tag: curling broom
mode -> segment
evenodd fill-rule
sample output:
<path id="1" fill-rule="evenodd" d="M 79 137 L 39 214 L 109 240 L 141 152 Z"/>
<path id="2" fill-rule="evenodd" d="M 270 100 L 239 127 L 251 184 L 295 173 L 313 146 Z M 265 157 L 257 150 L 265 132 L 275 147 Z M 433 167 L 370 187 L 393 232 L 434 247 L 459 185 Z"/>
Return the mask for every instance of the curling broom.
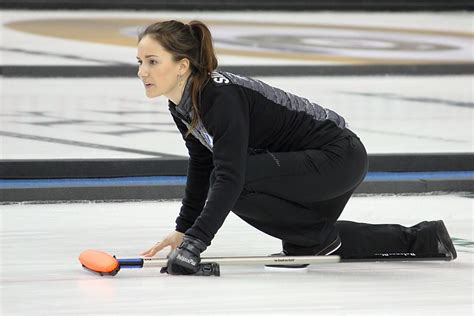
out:
<path id="1" fill-rule="evenodd" d="M 122 268 L 167 267 L 167 258 L 133 258 L 119 259 L 105 252 L 90 249 L 82 252 L 78 258 L 84 268 L 90 271 L 103 275 L 108 275 L 115 276 Z M 230 257 L 205 257 L 200 259 L 202 264 L 213 264 L 215 268 L 213 275 L 220 276 L 219 265 L 279 265 L 283 264 L 288 265 L 314 264 L 331 263 L 335 263 L 340 261 L 340 256 L 330 256 L 287 256 L 283 257 L 267 256 Z"/>

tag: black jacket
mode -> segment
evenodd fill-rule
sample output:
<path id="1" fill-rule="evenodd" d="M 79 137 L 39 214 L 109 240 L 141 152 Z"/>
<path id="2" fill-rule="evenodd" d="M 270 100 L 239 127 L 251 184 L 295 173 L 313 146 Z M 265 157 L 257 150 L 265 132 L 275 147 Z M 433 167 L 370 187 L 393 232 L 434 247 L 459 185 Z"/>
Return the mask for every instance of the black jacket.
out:
<path id="1" fill-rule="evenodd" d="M 270 86 L 260 81 L 225 72 L 214 72 L 211 79 L 201 92 L 200 111 L 200 121 L 189 137 L 184 136 L 188 130 L 192 115 L 190 88 L 190 80 L 187 84 L 179 105 L 169 102 L 169 109 L 178 128 L 182 134 L 189 152 L 189 158 L 186 188 L 179 216 L 176 221 L 176 230 L 200 239 L 209 245 L 237 200 L 243 188 L 245 176 L 248 151 L 261 149 L 273 152 L 285 152 L 319 148 L 339 137 L 344 137 L 347 133 L 345 120 L 334 112 L 302 98 Z M 210 173 L 215 168 L 216 180 L 209 189 Z"/>

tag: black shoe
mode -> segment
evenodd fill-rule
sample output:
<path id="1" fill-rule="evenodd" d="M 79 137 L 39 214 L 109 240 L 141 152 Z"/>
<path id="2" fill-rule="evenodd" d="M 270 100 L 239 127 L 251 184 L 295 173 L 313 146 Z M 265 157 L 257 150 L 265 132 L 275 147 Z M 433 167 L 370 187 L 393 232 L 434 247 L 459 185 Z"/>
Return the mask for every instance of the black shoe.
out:
<path id="1" fill-rule="evenodd" d="M 333 253 L 341 247 L 342 243 L 340 238 L 338 234 L 335 239 L 327 245 L 323 246 L 320 250 L 310 255 L 321 256 L 329 255 Z M 310 264 L 294 264 L 292 265 L 286 264 L 284 265 L 265 265 L 265 269 L 276 269 L 281 270 L 279 269 L 298 270 L 305 270 Z M 271 256 L 294 256 L 286 251 L 284 249 L 281 253 L 272 254 Z"/>
<path id="2" fill-rule="evenodd" d="M 442 220 L 440 220 L 435 222 L 436 235 L 438 244 L 438 252 L 441 254 L 445 254 L 448 259 L 449 257 L 449 260 L 453 260 L 457 258 L 457 253 L 454 246 L 452 242 L 452 240 Z"/>

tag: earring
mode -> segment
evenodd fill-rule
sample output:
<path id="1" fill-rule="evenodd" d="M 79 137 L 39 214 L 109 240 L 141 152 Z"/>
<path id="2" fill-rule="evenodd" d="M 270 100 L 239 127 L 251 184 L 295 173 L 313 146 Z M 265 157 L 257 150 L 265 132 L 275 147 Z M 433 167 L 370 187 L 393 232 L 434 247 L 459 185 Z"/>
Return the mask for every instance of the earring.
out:
<path id="1" fill-rule="evenodd" d="M 180 74 L 177 75 L 178 83 L 178 85 L 181 89 L 182 83 L 182 75 Z"/>

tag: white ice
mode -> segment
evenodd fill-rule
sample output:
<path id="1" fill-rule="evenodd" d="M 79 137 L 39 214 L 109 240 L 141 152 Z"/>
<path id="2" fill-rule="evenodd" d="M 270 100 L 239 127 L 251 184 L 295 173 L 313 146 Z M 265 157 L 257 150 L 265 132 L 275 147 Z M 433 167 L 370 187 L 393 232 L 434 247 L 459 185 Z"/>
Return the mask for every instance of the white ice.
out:
<path id="1" fill-rule="evenodd" d="M 397 223 L 412 225 L 423 220 L 443 219 L 451 235 L 457 242 L 458 259 L 450 262 L 339 263 L 313 266 L 305 273 L 282 273 L 265 271 L 262 266 L 222 266 L 222 277 L 171 276 L 160 274 L 158 268 L 122 270 L 114 277 L 102 277 L 83 270 L 77 258 L 82 251 L 90 248 L 106 251 L 120 258 L 137 257 L 171 230 L 180 205 L 177 201 L 80 204 L 1 205 L 1 315 L 89 315 L 200 314 L 204 315 L 247 314 L 313 315 L 317 314 L 358 315 L 473 315 L 473 199 L 467 196 L 446 195 L 442 196 L 395 196 L 355 197 L 349 201 L 341 219 L 375 223 Z M 279 241 L 254 229 L 231 213 L 204 256 L 266 255 L 280 250 Z"/>

